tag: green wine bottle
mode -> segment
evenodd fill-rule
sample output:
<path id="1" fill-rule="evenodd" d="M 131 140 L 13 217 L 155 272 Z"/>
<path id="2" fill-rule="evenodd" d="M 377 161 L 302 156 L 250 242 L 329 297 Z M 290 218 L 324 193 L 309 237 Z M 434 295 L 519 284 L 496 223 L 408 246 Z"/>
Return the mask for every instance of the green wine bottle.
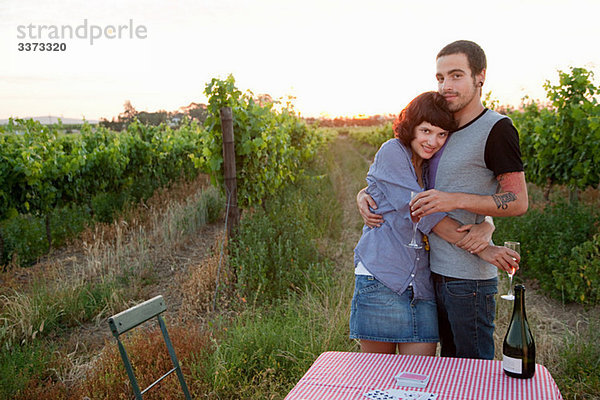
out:
<path id="1" fill-rule="evenodd" d="M 526 317 L 525 306 L 525 287 L 519 284 L 514 287 L 515 296 L 513 313 L 510 324 L 503 343 L 503 369 L 506 374 L 511 377 L 525 379 L 534 377 L 535 371 L 535 343 Z"/>

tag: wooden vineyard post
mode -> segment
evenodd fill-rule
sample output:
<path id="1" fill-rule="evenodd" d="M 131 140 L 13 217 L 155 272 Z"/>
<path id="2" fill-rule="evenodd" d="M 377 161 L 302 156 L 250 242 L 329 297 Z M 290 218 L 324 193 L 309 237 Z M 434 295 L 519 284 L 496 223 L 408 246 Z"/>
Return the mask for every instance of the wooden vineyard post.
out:
<path id="1" fill-rule="evenodd" d="M 229 238 L 234 234 L 239 221 L 239 212 L 237 200 L 237 186 L 236 175 L 235 152 L 234 139 L 232 111 L 230 107 L 223 107 L 220 111 L 223 139 L 224 175 L 226 193 L 226 197 L 228 201 L 227 210 L 228 208 L 227 223 L 227 232 Z"/>

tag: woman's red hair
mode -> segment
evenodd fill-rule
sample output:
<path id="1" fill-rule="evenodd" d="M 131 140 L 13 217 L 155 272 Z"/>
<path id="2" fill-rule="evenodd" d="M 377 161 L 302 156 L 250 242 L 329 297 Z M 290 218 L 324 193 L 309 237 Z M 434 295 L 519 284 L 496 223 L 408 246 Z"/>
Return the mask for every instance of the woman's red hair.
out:
<path id="1" fill-rule="evenodd" d="M 448 108 L 446 100 L 438 92 L 430 91 L 421 94 L 412 100 L 401 112 L 393 124 L 393 128 L 395 135 L 404 145 L 408 147 L 415 136 L 415 127 L 423 122 L 427 122 L 435 126 L 443 129 L 449 132 L 457 128 L 457 124 L 453 117 L 452 113 Z"/>

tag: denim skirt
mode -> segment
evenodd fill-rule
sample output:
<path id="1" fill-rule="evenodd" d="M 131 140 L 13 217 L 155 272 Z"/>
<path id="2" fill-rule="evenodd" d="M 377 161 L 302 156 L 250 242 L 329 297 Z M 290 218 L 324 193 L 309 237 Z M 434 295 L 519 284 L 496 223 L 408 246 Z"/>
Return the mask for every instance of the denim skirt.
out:
<path id="1" fill-rule="evenodd" d="M 350 338 L 383 342 L 404 343 L 429 342 L 438 342 L 439 339 L 436 300 L 422 300 L 413 298 L 413 290 L 411 286 L 400 295 L 390 289 L 371 276 L 361 275 L 355 275 L 355 289 L 351 307 L 350 326 Z"/>

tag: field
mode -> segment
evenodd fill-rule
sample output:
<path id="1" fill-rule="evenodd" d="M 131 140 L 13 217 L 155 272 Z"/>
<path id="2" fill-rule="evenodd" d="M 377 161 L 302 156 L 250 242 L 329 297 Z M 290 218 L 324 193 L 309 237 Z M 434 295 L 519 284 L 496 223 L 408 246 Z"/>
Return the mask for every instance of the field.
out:
<path id="1" fill-rule="evenodd" d="M 209 102 L 204 123 L 186 121 L 178 128 L 144 125 L 134 119 L 122 132 L 82 126 L 82 132 L 71 136 L 30 121 L 12 121 L 0 130 L 0 345 L 0 397 L 14 399 L 131 399 L 129 382 L 106 318 L 161 293 L 168 307 L 164 317 L 193 398 L 220 399 L 283 399 L 320 353 L 331 350 L 358 351 L 357 342 L 348 339 L 348 323 L 353 284 L 353 250 L 363 226 L 354 201 L 379 144 L 391 136 L 390 126 L 323 128 L 308 125 L 290 108 L 256 99 L 237 90 L 232 76 L 224 80 L 213 79 L 205 88 Z M 572 68 L 572 76 L 561 73 L 561 86 L 548 86 L 551 108 L 531 103 L 510 114 L 519 130 L 530 198 L 529 211 L 522 217 L 497 218 L 494 241 L 517 240 L 522 243 L 521 268 L 515 279 L 526 284 L 527 313 L 536 342 L 537 361 L 549 369 L 566 399 L 600 399 L 600 216 L 598 201 L 600 113 L 588 71 Z M 156 323 L 149 322 L 126 335 L 125 342 L 141 387 L 147 386 L 171 367 Z M 234 237 L 226 238 L 220 109 L 232 107 L 235 137 L 238 203 L 243 215 Z M 501 359 L 501 345 L 511 314 L 511 304 L 499 299 L 496 312 L 496 358 Z M 178 381 L 171 376 L 148 394 L 149 399 L 180 399 Z M 507 292 L 507 277 L 500 273 L 500 292 Z"/>
<path id="2" fill-rule="evenodd" d="M 296 283 L 278 292 L 269 292 L 258 282 L 246 281 L 246 288 L 239 285 L 243 255 L 234 253 L 238 247 L 223 243 L 223 215 L 211 219 L 208 215 L 223 212 L 223 199 L 210 188 L 205 177 L 157 193 L 146 203 L 127 211 L 112 224 L 99 224 L 31 267 L 2 273 L 2 314 L 30 337 L 24 343 L 3 354 L 1 392 L 5 398 L 130 398 L 127 379 L 105 318 L 142 300 L 161 294 L 167 299 L 167 324 L 194 398 L 263 398 L 282 399 L 322 350 L 357 351 L 357 344 L 347 338 L 350 299 L 352 294 L 352 250 L 360 234 L 361 222 L 355 206 L 355 194 L 364 184 L 364 176 L 376 148 L 340 135 L 323 147 L 311 168 L 313 179 L 299 185 L 300 197 L 289 192 L 285 202 L 269 206 L 280 215 L 292 212 L 314 240 L 319 256 L 311 260 L 307 251 L 283 243 L 280 252 L 293 247 L 296 253 L 282 254 L 281 259 L 297 257 L 298 264 L 308 260 L 302 271 L 312 279 L 287 276 Z M 597 371 L 598 308 L 561 303 L 541 293 L 535 280 L 526 280 L 528 313 L 538 350 L 538 361 L 552 372 L 565 398 L 588 399 L 599 397 L 597 378 L 584 375 Z M 157 328 L 149 324 L 126 341 L 142 385 L 148 384 L 169 367 Z M 261 209 L 246 214 L 241 227 L 252 232 L 251 238 L 241 235 L 254 254 L 260 253 L 260 245 L 249 243 L 271 233 L 267 225 L 260 223 Z M 497 355 L 510 315 L 509 303 L 498 301 L 496 339 Z M 177 380 L 170 378 L 148 398 L 178 398 Z M 106 283 L 82 290 L 84 270 Z M 279 231 L 280 236 L 298 235 L 298 225 Z M 501 280 L 500 292 L 506 291 L 506 279 Z M 587 356 L 597 369 L 588 370 Z M 301 235 L 287 237 L 301 243 Z M 217 275 L 220 285 L 215 298 Z M 58 313 L 55 324 L 49 322 Z M 75 293 L 85 293 L 74 300 Z"/>

